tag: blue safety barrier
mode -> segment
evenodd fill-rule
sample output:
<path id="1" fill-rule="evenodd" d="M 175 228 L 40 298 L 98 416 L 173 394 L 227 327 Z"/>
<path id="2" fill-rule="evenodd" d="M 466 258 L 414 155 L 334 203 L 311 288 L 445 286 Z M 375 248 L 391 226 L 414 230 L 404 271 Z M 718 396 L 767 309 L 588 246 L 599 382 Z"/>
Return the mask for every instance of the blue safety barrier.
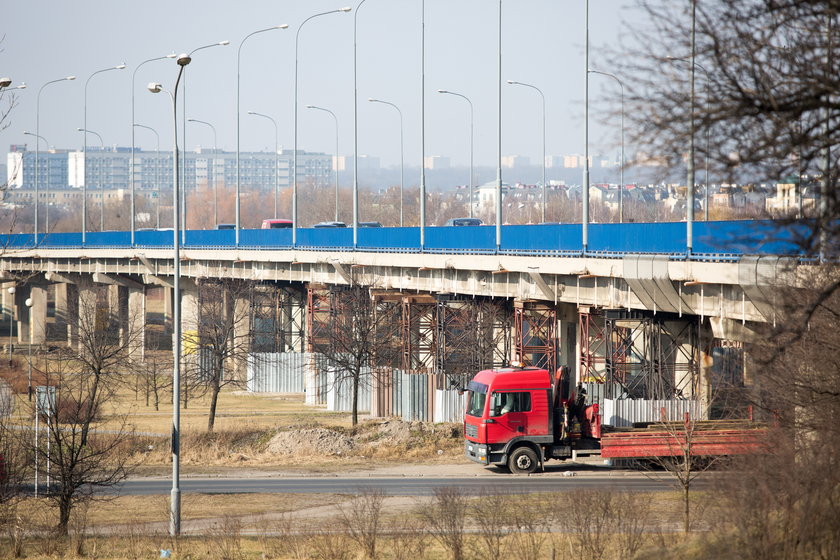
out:
<path id="1" fill-rule="evenodd" d="M 298 228 L 296 246 L 292 246 L 292 229 L 244 229 L 239 232 L 239 248 L 250 250 L 294 249 L 301 250 L 402 252 L 421 252 L 451 254 L 490 254 L 494 253 L 543 256 L 576 256 L 582 254 L 582 224 L 543 224 L 502 226 L 500 247 L 496 248 L 496 230 L 494 226 L 426 227 L 424 247 L 420 248 L 420 230 L 416 227 L 358 228 L 355 248 L 352 228 Z M 590 224 L 587 254 L 591 256 L 618 257 L 627 254 L 662 254 L 681 259 L 712 260 L 731 260 L 743 255 L 804 255 L 805 241 L 813 231 L 809 223 L 790 224 L 768 220 L 694 222 L 694 247 L 690 256 L 686 250 L 686 223 L 680 222 L 609 224 Z M 131 232 L 114 232 L 87 232 L 84 244 L 80 233 L 39 234 L 37 247 L 63 249 L 106 248 L 131 248 Z M 190 230 L 185 233 L 184 249 L 228 249 L 236 247 L 236 232 L 232 230 Z M 140 248 L 172 248 L 173 230 L 135 231 L 134 246 Z M 36 247 L 33 234 L 0 235 L 0 242 L 6 249 L 20 249 Z"/>

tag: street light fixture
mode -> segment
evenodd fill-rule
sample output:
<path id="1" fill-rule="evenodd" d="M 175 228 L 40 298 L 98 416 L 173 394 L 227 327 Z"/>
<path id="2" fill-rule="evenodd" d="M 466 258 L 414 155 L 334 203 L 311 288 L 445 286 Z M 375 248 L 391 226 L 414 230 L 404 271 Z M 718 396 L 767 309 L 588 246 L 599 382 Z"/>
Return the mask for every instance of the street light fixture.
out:
<path id="1" fill-rule="evenodd" d="M 542 164 L 542 222 L 546 222 L 546 196 L 547 192 L 546 181 L 546 165 L 545 161 L 546 155 L 546 120 L 545 97 L 541 89 L 534 85 L 522 82 L 510 80 L 506 80 L 509 85 L 518 85 L 533 89 L 538 92 L 541 98 L 542 106 Z"/>
<path id="2" fill-rule="evenodd" d="M 604 75 L 613 79 L 619 84 L 621 92 L 621 140 L 620 173 L 619 204 L 619 222 L 623 224 L 623 193 L 625 188 L 624 179 L 625 155 L 625 149 L 624 136 L 625 132 L 624 121 L 625 117 L 624 94 L 624 84 L 618 77 L 610 73 L 589 69 L 589 73 Z"/>
<path id="3" fill-rule="evenodd" d="M 469 187 L 469 217 L 472 218 L 474 214 L 474 173 L 473 169 L 474 147 L 474 112 L 473 105 L 470 99 L 465 95 L 447 90 L 439 89 L 438 93 L 456 96 L 465 99 L 469 105 L 470 111 L 470 164 Z"/>
<path id="4" fill-rule="evenodd" d="M 188 119 L 188 122 L 203 124 L 211 128 L 214 138 L 213 156 L 211 160 L 211 173 L 213 180 L 214 215 L 214 228 L 218 223 L 218 199 L 217 188 L 218 182 L 216 176 L 216 168 L 215 164 L 217 151 L 217 132 L 215 126 L 208 122 L 196 119 Z"/>
<path id="5" fill-rule="evenodd" d="M 131 244 L 134 245 L 135 239 L 136 221 L 135 198 L 135 135 L 134 128 L 140 126 L 135 123 L 135 81 L 137 73 L 141 67 L 147 63 L 159 60 L 169 59 L 173 59 L 177 56 L 174 52 L 167 55 L 148 59 L 138 64 L 133 72 L 131 84 L 131 113 L 132 131 L 131 138 L 132 142 L 131 151 L 131 157 L 129 169 L 130 191 L 130 215 Z M 158 208 L 158 222 L 159 220 L 159 206 Z"/>
<path id="6" fill-rule="evenodd" d="M 278 126 L 275 119 L 268 115 L 253 111 L 246 112 L 251 115 L 262 117 L 271 121 L 275 130 L 275 175 L 274 200 L 274 218 L 278 219 L 279 178 L 279 137 Z"/>
<path id="7" fill-rule="evenodd" d="M 39 174 L 40 144 L 36 139 L 35 183 L 35 196 L 34 219 L 34 241 L 36 245 L 38 241 L 39 217 L 38 211 L 39 209 L 39 187 L 40 179 Z M 35 135 L 40 135 L 40 97 L 41 93 L 46 86 L 58 82 L 75 80 L 76 76 L 68 76 L 63 78 L 58 79 L 47 82 L 40 87 L 36 99 L 36 128 Z M 47 205 L 47 214 L 49 210 L 49 199 Z M 45 231 L 49 229 L 47 219 L 47 224 Z"/>
<path id="8" fill-rule="evenodd" d="M 157 190 L 156 218 L 156 229 L 160 229 L 160 213 L 161 195 L 160 172 L 160 140 L 158 132 L 154 128 L 134 122 L 133 127 L 143 128 L 151 131 L 155 134 L 156 140 L 155 181 L 155 183 Z"/>
<path id="9" fill-rule="evenodd" d="M 295 59 L 294 82 L 294 143 L 292 173 L 292 246 L 296 245 L 298 223 L 297 202 L 297 162 L 298 146 L 297 142 L 298 138 L 298 69 L 299 63 L 298 56 L 300 31 L 305 24 L 314 18 L 334 13 L 347 12 L 351 11 L 351 7 L 344 7 L 342 8 L 319 13 L 310 16 L 300 23 L 297 29 L 295 41 Z"/>
<path id="10" fill-rule="evenodd" d="M 368 98 L 369 102 L 385 104 L 394 108 L 398 112 L 400 120 L 400 166 L 401 170 L 400 193 L 400 219 L 399 223 L 400 227 L 404 227 L 404 214 L 403 210 L 404 200 L 404 166 L 403 127 L 403 114 L 399 107 L 395 104 L 387 101 L 372 98 Z"/>
<path id="11" fill-rule="evenodd" d="M 84 133 L 83 150 L 83 180 L 82 213 L 82 245 L 86 242 L 87 216 L 87 172 L 86 174 L 87 164 L 86 152 L 87 144 L 87 96 L 88 86 L 91 80 L 95 75 L 112 70 L 121 70 L 126 68 L 125 62 L 116 66 L 106 68 L 93 72 L 86 81 L 84 91 L 84 123 L 81 129 Z M 104 210 L 104 199 L 103 201 L 103 212 Z"/>
<path id="12" fill-rule="evenodd" d="M 173 93 L 166 90 L 158 83 L 149 83 L 148 88 L 151 93 L 167 92 L 172 100 L 173 130 L 173 252 L 173 296 L 172 312 L 174 332 L 173 339 L 173 417 L 171 441 L 172 453 L 172 474 L 173 484 L 170 497 L 170 535 L 175 536 L 180 534 L 180 404 L 180 370 L 181 348 L 180 293 L 180 252 L 179 217 L 180 208 L 178 192 L 179 188 L 177 127 L 177 92 L 185 66 L 192 62 L 188 54 L 181 54 L 176 61 L 180 68 Z"/>
<path id="13" fill-rule="evenodd" d="M 236 98 L 236 180 L 235 203 L 235 243 L 238 247 L 240 236 L 240 193 L 241 189 L 240 156 L 240 75 L 241 55 L 242 47 L 246 40 L 254 35 L 278 29 L 288 29 L 287 23 L 259 30 L 250 33 L 243 38 L 240 42 L 237 53 L 237 75 Z M 275 219 L 277 216 L 277 205 L 275 201 Z"/>
<path id="14" fill-rule="evenodd" d="M 100 185 L 100 231 L 104 231 L 105 188 L 104 182 L 102 176 L 102 166 L 100 166 L 99 177 L 98 177 Z M 101 135 L 94 131 L 82 128 L 77 128 L 77 131 L 93 134 L 99 139 L 101 152 L 104 153 L 104 142 Z"/>
<path id="15" fill-rule="evenodd" d="M 334 112 L 328 109 L 312 105 L 307 105 L 306 108 L 318 110 L 328 113 L 333 117 L 335 124 L 335 140 L 336 144 L 335 153 L 335 221 L 339 222 L 339 187 L 338 168 L 339 146 L 339 136 L 338 119 Z"/>

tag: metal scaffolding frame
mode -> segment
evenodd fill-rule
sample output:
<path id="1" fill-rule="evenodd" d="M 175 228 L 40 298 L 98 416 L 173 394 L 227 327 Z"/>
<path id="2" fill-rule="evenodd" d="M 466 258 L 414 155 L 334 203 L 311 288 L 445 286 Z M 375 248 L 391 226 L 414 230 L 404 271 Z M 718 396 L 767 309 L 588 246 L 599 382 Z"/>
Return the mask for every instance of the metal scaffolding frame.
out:
<path id="1" fill-rule="evenodd" d="M 514 306 L 515 332 L 515 352 L 519 359 L 528 365 L 544 368 L 551 372 L 556 371 L 559 342 L 557 331 L 557 310 L 555 306 L 535 301 L 515 301 Z"/>
<path id="2" fill-rule="evenodd" d="M 255 287 L 251 310 L 252 346 L 255 352 L 298 352 L 303 350 L 305 309 L 307 300 L 302 290 L 291 286 L 281 287 L 275 284 L 262 284 Z"/>
<path id="3" fill-rule="evenodd" d="M 407 372 L 428 373 L 434 373 L 436 367 L 437 341 L 437 303 L 434 296 L 417 294 L 404 296 L 402 303 L 401 325 L 403 354 L 402 369 Z"/>

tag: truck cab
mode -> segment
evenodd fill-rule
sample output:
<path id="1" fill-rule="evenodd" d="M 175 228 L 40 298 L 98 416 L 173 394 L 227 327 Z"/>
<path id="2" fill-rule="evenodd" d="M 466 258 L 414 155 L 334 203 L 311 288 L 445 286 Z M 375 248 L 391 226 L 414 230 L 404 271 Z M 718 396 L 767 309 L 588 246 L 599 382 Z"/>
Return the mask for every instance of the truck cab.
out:
<path id="1" fill-rule="evenodd" d="M 468 401 L 464 419 L 465 453 L 467 458 L 485 465 L 496 465 L 518 474 L 532 473 L 542 466 L 546 459 L 571 457 L 572 449 L 597 449 L 597 442 L 593 437 L 593 423 L 599 427 L 596 405 L 593 411 L 571 395 L 560 371 L 554 380 L 546 369 L 510 367 L 479 372 L 468 385 Z M 585 413 L 592 423 L 582 421 Z"/>

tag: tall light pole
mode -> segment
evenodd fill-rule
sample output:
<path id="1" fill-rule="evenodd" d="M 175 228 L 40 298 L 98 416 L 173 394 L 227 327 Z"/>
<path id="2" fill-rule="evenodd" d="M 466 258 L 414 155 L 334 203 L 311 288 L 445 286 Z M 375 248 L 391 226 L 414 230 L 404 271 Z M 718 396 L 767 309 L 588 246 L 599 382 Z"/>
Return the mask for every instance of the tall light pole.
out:
<path id="1" fill-rule="evenodd" d="M 274 197 L 274 219 L 278 218 L 279 183 L 279 137 L 278 126 L 275 119 L 265 114 L 252 111 L 246 112 L 251 115 L 262 117 L 269 120 L 273 124 L 275 131 L 275 174 Z"/>
<path id="2" fill-rule="evenodd" d="M 299 63 L 298 56 L 300 31 L 305 24 L 314 18 L 334 13 L 347 12 L 351 11 L 350 6 L 338 9 L 319 13 L 310 16 L 300 23 L 297 29 L 295 41 L 295 59 L 294 82 L 294 142 L 292 178 L 292 246 L 296 245 L 298 222 L 297 199 L 297 179 L 298 131 L 298 69 Z"/>
<path id="3" fill-rule="evenodd" d="M 589 0 L 585 0 L 585 92 L 584 111 L 585 115 L 584 122 L 584 141 L 585 147 L 582 192 L 582 254 L 586 255 L 588 247 L 589 203 L 589 186 L 590 181 L 589 172 L 589 105 Z"/>
<path id="4" fill-rule="evenodd" d="M 34 243 L 38 243 L 39 217 L 39 174 L 40 144 L 36 139 L 35 183 L 35 197 L 34 220 Z M 59 79 L 48 81 L 40 87 L 36 99 L 36 127 L 35 136 L 39 138 L 40 130 L 40 99 L 41 93 L 46 86 L 52 84 L 65 81 L 70 81 L 75 80 L 76 76 L 69 76 Z M 48 224 L 45 230 L 48 231 Z"/>
<path id="5" fill-rule="evenodd" d="M 39 147 L 40 141 L 43 141 L 49 150 L 49 144 L 47 140 L 42 136 L 28 131 L 23 131 L 23 134 L 26 135 L 32 136 L 36 138 L 36 154 Z M 35 206 L 38 207 L 38 193 L 37 184 L 38 182 L 36 178 L 35 202 Z M 35 242 L 37 245 L 37 228 L 33 228 L 35 229 Z M 45 228 L 45 232 L 49 232 L 48 221 Z M 47 196 L 47 208 L 49 208 L 49 196 Z M 49 160 L 47 166 L 47 172 L 49 176 Z M 37 172 L 36 175 L 37 178 Z"/>
<path id="6" fill-rule="evenodd" d="M 710 127 L 706 127 L 706 153 L 704 159 L 704 172 L 705 176 L 704 195 L 704 221 L 709 221 L 709 162 L 710 140 Z M 705 92 L 706 100 L 706 110 L 708 114 L 710 99 L 710 74 L 702 65 L 691 59 L 667 56 L 665 60 L 683 62 L 690 64 L 703 71 L 706 76 Z"/>
<path id="7" fill-rule="evenodd" d="M 353 163 L 352 208 L 353 245 L 355 248 L 357 244 L 358 222 L 358 116 L 357 55 L 357 27 L 359 11 L 366 0 L 360 0 L 354 13 L 353 42 L 353 70 L 354 104 L 353 120 L 354 132 Z M 402 201 L 402 184 L 401 182 L 400 203 L 400 226 L 403 226 Z M 401 143 L 402 141 L 402 127 L 401 129 Z M 401 121 L 402 123 L 402 116 L 400 113 Z"/>
<path id="8" fill-rule="evenodd" d="M 696 19 L 696 0 L 691 0 L 691 26 L 690 49 L 690 119 L 689 142 L 689 149 L 687 169 L 686 246 L 687 255 L 690 256 L 693 250 L 694 195 L 694 184 L 695 178 L 694 161 L 695 143 L 694 145 L 695 123 L 694 115 L 695 105 L 695 75 L 696 35 L 695 31 Z"/>
<path id="9" fill-rule="evenodd" d="M 104 191 L 104 184 L 102 178 L 102 171 L 100 167 L 100 171 L 98 175 L 98 179 L 100 184 L 101 203 L 100 220 L 100 231 L 104 231 L 104 206 L 105 202 Z M 104 153 L 104 142 L 102 136 L 94 131 L 82 128 L 77 128 L 77 131 L 95 135 L 99 140 L 101 153 Z"/>
<path id="10" fill-rule="evenodd" d="M 8 351 L 9 357 L 9 365 L 12 366 L 13 346 L 13 324 L 15 304 L 14 301 L 14 296 L 16 289 L 13 285 L 7 289 L 7 290 L 11 300 L 11 304 L 9 307 L 9 347 Z"/>
<path id="11" fill-rule="evenodd" d="M 498 122 L 497 139 L 497 174 L 496 197 L 496 240 L 496 247 L 497 253 L 501 248 L 502 201 L 502 173 L 501 169 L 502 149 L 502 0 L 499 0 L 498 27 L 498 57 L 497 96 L 497 118 Z"/>
<path id="12" fill-rule="evenodd" d="M 184 187 L 181 192 L 182 200 L 182 210 L 181 214 L 182 226 L 182 241 L 186 242 L 187 217 L 186 174 L 186 151 L 187 147 L 186 138 L 186 71 L 183 78 L 182 113 L 182 134 L 183 148 L 185 152 L 185 156 L 182 160 L 182 175 L 184 182 Z M 186 56 L 191 59 L 194 53 L 199 51 L 217 46 L 226 46 L 230 44 L 230 40 L 223 40 L 218 42 L 206 45 L 196 48 L 189 52 Z"/>
<path id="13" fill-rule="evenodd" d="M 474 214 L 473 205 L 474 207 L 474 174 L 473 170 L 474 146 L 474 113 L 473 104 L 469 98 L 465 95 L 447 90 L 439 89 L 438 93 L 456 96 L 465 99 L 469 105 L 470 111 L 470 163 L 469 186 L 469 217 L 472 218 Z"/>
<path id="14" fill-rule="evenodd" d="M 179 71 L 173 94 L 169 92 L 157 83 L 150 83 L 148 88 L 151 93 L 168 92 L 172 102 L 173 126 L 173 244 L 174 249 L 173 260 L 173 324 L 174 328 L 173 343 L 173 383 L 172 387 L 173 411 L 173 418 L 171 439 L 172 457 L 172 475 L 173 483 L 170 498 L 170 535 L 175 536 L 180 534 L 180 405 L 180 369 L 181 347 L 180 296 L 180 252 L 179 217 L 180 208 L 178 192 L 179 188 L 177 127 L 177 96 L 178 88 L 185 66 L 191 62 L 191 58 L 186 53 L 178 56 Z"/>
<path id="15" fill-rule="evenodd" d="M 546 154 L 546 120 L 545 97 L 541 89 L 534 85 L 518 81 L 508 80 L 507 83 L 511 85 L 518 85 L 533 89 L 538 92 L 541 98 L 542 106 L 542 191 L 542 222 L 546 222 L 546 196 L 547 192 L 546 181 L 546 166 L 545 162 Z"/>
<path id="16" fill-rule="evenodd" d="M 404 135 L 403 126 L 403 116 L 402 112 L 396 104 L 387 101 L 371 98 L 367 101 L 375 103 L 381 103 L 393 107 L 398 113 L 400 120 L 400 166 L 401 170 L 400 191 L 400 210 L 399 214 L 400 218 L 399 223 L 400 227 L 404 227 L 404 213 L 403 209 L 404 203 L 404 146 L 403 139 Z"/>
<path id="17" fill-rule="evenodd" d="M 28 318 L 27 317 L 28 327 L 27 339 L 28 353 L 28 399 L 31 403 L 33 394 L 32 387 L 32 338 L 33 326 L 32 313 L 31 309 L 33 305 L 33 301 L 31 297 L 26 299 L 24 303 L 27 308 L 27 312 Z"/>
<path id="18" fill-rule="evenodd" d="M 160 141 L 158 132 L 153 128 L 145 125 L 134 123 L 133 127 L 143 128 L 151 131 L 155 134 L 156 140 L 156 152 L 155 175 L 155 183 L 157 191 L 156 218 L 156 229 L 160 229 L 160 210 L 161 188 L 159 172 L 160 170 Z"/>
<path id="19" fill-rule="evenodd" d="M 241 188 L 240 153 L 240 77 L 241 55 L 242 47 L 246 40 L 254 35 L 278 29 L 288 29 L 288 24 L 279 25 L 258 30 L 250 33 L 243 38 L 240 42 L 237 53 L 237 74 L 236 97 L 236 179 L 235 202 L 235 243 L 238 247 L 240 236 L 240 192 Z M 276 207 L 275 209 L 275 219 L 276 217 Z"/>
<path id="20" fill-rule="evenodd" d="M 619 206 L 619 222 L 623 224 L 623 192 L 625 188 L 624 179 L 625 153 L 625 147 L 624 138 L 625 132 L 624 121 L 625 117 L 624 94 L 624 84 L 618 77 L 610 73 L 590 69 L 588 72 L 594 74 L 598 74 L 612 78 L 619 84 L 621 93 L 621 124 L 620 128 L 621 140 L 620 171 Z"/>
<path id="21" fill-rule="evenodd" d="M 93 72 L 86 81 L 84 91 L 84 123 L 82 129 L 84 131 L 83 152 L 83 180 L 82 213 L 82 245 L 86 240 L 87 218 L 87 175 L 86 171 L 87 165 L 86 151 L 87 143 L 87 96 L 88 86 L 92 78 L 96 75 L 108 71 L 126 69 L 125 62 L 119 65 L 110 67 Z"/>
<path id="22" fill-rule="evenodd" d="M 328 113 L 333 117 L 335 125 L 335 205 L 335 221 L 339 222 L 339 185 L 338 168 L 339 146 L 339 136 L 338 119 L 334 112 L 328 109 L 312 105 L 306 105 L 307 108 L 318 110 Z"/>
<path id="23" fill-rule="evenodd" d="M 192 122 L 206 125 L 206 126 L 210 127 L 213 133 L 214 140 L 213 149 L 213 156 L 211 159 L 211 173 L 213 181 L 214 216 L 214 228 L 218 223 L 218 208 L 217 185 L 215 162 L 217 151 L 217 132 L 215 126 L 208 122 L 196 119 L 188 119 L 187 122 Z"/>
<path id="24" fill-rule="evenodd" d="M 132 124 L 131 143 L 131 156 L 129 168 L 130 194 L 130 220 L 131 242 L 133 247 L 135 240 L 136 219 L 135 200 L 135 127 L 142 126 L 135 123 L 135 82 L 137 73 L 142 66 L 150 62 L 167 59 L 173 59 L 177 56 L 174 52 L 164 56 L 151 58 L 143 61 L 136 66 L 132 74 L 131 89 L 131 120 Z M 158 213 L 158 222 L 159 220 L 159 211 Z"/>

